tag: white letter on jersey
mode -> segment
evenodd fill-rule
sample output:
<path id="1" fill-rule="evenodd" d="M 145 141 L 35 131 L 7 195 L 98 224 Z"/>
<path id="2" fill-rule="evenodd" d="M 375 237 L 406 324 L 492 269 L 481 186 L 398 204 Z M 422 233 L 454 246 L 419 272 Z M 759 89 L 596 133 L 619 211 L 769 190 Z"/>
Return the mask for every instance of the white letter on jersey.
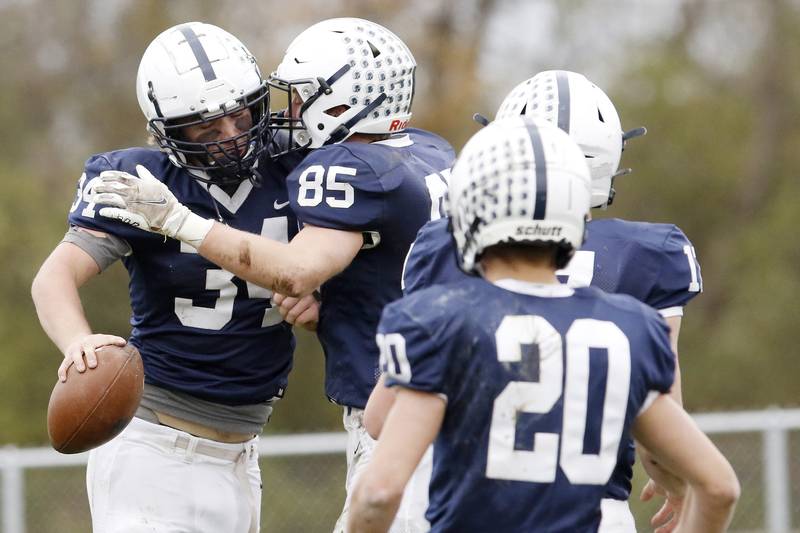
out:
<path id="1" fill-rule="evenodd" d="M 605 484 L 610 477 L 616 464 L 619 445 L 626 415 L 630 378 L 630 352 L 629 341 L 622 331 L 612 322 L 589 319 L 579 319 L 574 322 L 566 334 L 567 352 L 567 365 L 563 406 L 564 410 L 560 461 L 562 470 L 573 484 Z M 603 407 L 599 454 L 583 454 L 587 416 L 590 357 L 590 348 L 607 349 L 608 369 L 605 390 L 605 399 Z"/>
<path id="2" fill-rule="evenodd" d="M 522 413 L 548 413 L 564 392 L 560 463 L 565 474 L 571 483 L 599 485 L 607 483 L 615 465 L 627 408 L 630 379 L 630 351 L 628 339 L 614 323 L 589 319 L 577 319 L 566 334 L 566 389 L 562 390 L 563 356 L 561 337 L 549 322 L 540 316 L 505 316 L 495 334 L 498 362 L 530 364 L 522 359 L 521 345 L 537 345 L 539 371 L 538 381 L 511 381 L 495 399 L 488 446 L 486 476 L 490 478 L 546 483 L 555 481 L 559 455 L 559 433 L 535 433 L 533 451 L 515 450 L 517 414 Z M 583 454 L 587 415 L 590 359 L 589 348 L 605 348 L 608 355 L 608 371 L 602 417 L 599 454 Z M 517 373 L 524 375 L 528 368 L 523 368 Z"/>
<path id="3" fill-rule="evenodd" d="M 205 289 L 210 290 L 219 290 L 219 296 L 216 300 L 213 309 L 193 305 L 192 299 L 175 297 L 175 313 L 182 324 L 186 326 L 214 330 L 220 330 L 232 319 L 234 299 L 238 288 L 232 283 L 233 273 L 218 269 L 209 269 L 206 273 L 206 280 Z"/>
<path id="4" fill-rule="evenodd" d="M 233 273 L 220 269 L 209 269 L 206 273 L 206 290 L 219 290 L 220 293 L 213 308 L 195 306 L 192 300 L 187 298 L 175 298 L 175 313 L 181 323 L 185 326 L 213 330 L 220 330 L 233 318 L 233 312 L 234 300 L 237 295 L 237 288 L 233 281 Z M 279 324 L 282 320 L 278 308 L 271 306 L 269 301 L 273 295 L 272 291 L 247 281 L 248 299 L 266 299 L 266 306 L 261 326 L 267 327 Z M 288 217 L 272 217 L 263 219 L 261 235 L 283 243 L 288 242 Z M 182 242 L 180 252 L 196 254 L 198 250 Z"/>
<path id="5" fill-rule="evenodd" d="M 376 339 L 380 352 L 380 368 L 388 375 L 397 380 L 405 383 L 409 383 L 412 377 L 410 364 L 407 357 L 405 339 L 400 333 L 392 333 L 388 334 L 377 334 Z"/>
<path id="6" fill-rule="evenodd" d="M 567 278 L 564 283 L 571 287 L 585 287 L 590 285 L 593 278 L 595 255 L 595 251 L 589 251 L 578 250 L 574 254 L 567 266 L 563 269 L 559 270 L 555 273 L 559 276 L 566 276 Z"/>
<path id="7" fill-rule="evenodd" d="M 436 220 L 446 215 L 445 211 L 448 193 L 448 183 L 452 169 L 446 169 L 442 171 L 425 176 L 425 180 L 431 201 L 430 220 Z"/>
<path id="8" fill-rule="evenodd" d="M 305 170 L 300 176 L 298 180 L 300 187 L 298 193 L 298 203 L 300 206 L 313 207 L 318 205 L 322 200 L 323 195 L 322 186 L 322 179 L 325 169 L 320 165 L 312 165 Z M 310 199 L 306 196 L 309 190 L 313 193 Z"/>
<path id="9" fill-rule="evenodd" d="M 690 245 L 684 245 L 683 249 L 684 253 L 687 257 L 690 269 L 691 281 L 688 288 L 688 292 L 699 292 L 702 290 L 702 286 L 698 278 L 696 253 L 694 247 Z"/>
<path id="10" fill-rule="evenodd" d="M 322 177 L 326 170 L 320 165 L 312 165 L 301 174 L 298 180 L 300 187 L 298 191 L 298 205 L 308 207 L 314 207 L 320 204 L 324 194 Z M 332 208 L 348 208 L 354 204 L 354 189 L 350 183 L 336 181 L 337 174 L 355 176 L 357 171 L 354 167 L 331 166 L 327 171 L 325 188 L 330 192 L 334 191 L 343 193 L 343 197 L 325 196 L 326 203 Z M 308 197 L 308 191 L 312 192 L 311 198 Z"/>
<path id="11" fill-rule="evenodd" d="M 339 174 L 355 176 L 357 172 L 355 168 L 336 166 L 331 166 L 328 170 L 326 181 L 326 186 L 329 191 L 341 191 L 345 194 L 343 198 L 336 198 L 332 196 L 327 196 L 326 201 L 331 207 L 338 208 L 348 208 L 354 204 L 354 190 L 351 184 L 344 182 L 337 182 L 335 177 Z"/>
<path id="12" fill-rule="evenodd" d="M 86 182 L 87 175 L 83 173 L 79 181 L 76 198 L 69 211 L 71 213 L 78 209 L 77 208 L 82 200 L 88 203 L 82 211 L 80 215 L 89 218 L 94 218 L 96 213 L 95 208 L 95 203 L 93 200 L 93 186 L 100 181 L 99 175 Z"/>
<path id="13" fill-rule="evenodd" d="M 539 382 L 511 381 L 494 401 L 487 457 L 486 476 L 490 478 L 537 482 L 550 482 L 555 479 L 557 463 L 559 437 L 557 433 L 535 433 L 534 438 L 534 450 L 515 450 L 516 421 L 518 413 L 548 413 L 560 398 L 563 371 L 562 342 L 559 333 L 541 316 L 506 316 L 496 332 L 497 358 L 502 363 L 518 363 L 522 361 L 521 345 L 537 345 L 539 354 Z"/>
<path id="14" fill-rule="evenodd" d="M 264 219 L 261 232 L 261 236 L 283 243 L 288 243 L 288 219 L 285 217 L 274 217 Z M 268 303 L 262 321 L 262 327 L 272 326 L 281 323 L 283 319 L 280 314 L 278 307 L 273 307 Z M 248 281 L 246 282 L 249 299 L 263 298 L 270 300 L 274 292 Z"/>

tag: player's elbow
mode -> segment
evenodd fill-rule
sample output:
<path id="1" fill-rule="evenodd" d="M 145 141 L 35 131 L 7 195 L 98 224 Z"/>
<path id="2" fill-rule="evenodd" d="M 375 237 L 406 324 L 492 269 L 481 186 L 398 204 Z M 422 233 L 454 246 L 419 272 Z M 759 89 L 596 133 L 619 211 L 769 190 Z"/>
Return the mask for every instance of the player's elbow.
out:
<path id="1" fill-rule="evenodd" d="M 31 286 L 31 296 L 34 303 L 37 306 L 48 299 L 52 285 L 50 276 L 44 271 L 44 267 L 42 267 L 33 279 Z"/>
<path id="2" fill-rule="evenodd" d="M 324 280 L 320 280 L 314 273 L 303 267 L 299 266 L 295 266 L 287 269 L 283 274 L 276 276 L 274 283 L 274 290 L 282 295 L 298 298 L 310 294 L 320 286 Z"/>
<path id="3" fill-rule="evenodd" d="M 398 487 L 389 483 L 379 482 L 371 483 L 367 482 L 362 484 L 360 492 L 363 506 L 373 512 L 385 513 L 394 510 L 399 503 L 403 493 L 403 487 Z"/>
<path id="4" fill-rule="evenodd" d="M 714 504 L 721 508 L 732 508 L 736 503 L 740 496 L 741 488 L 738 480 L 734 473 L 727 480 L 718 482 L 706 488 L 709 497 Z"/>
<path id="5" fill-rule="evenodd" d="M 740 496 L 741 488 L 737 477 L 731 466 L 725 461 L 724 466 L 719 473 L 712 478 L 710 478 L 699 484 L 697 490 L 703 494 L 707 506 L 715 508 L 720 511 L 732 510 Z"/>
<path id="6" fill-rule="evenodd" d="M 366 472 L 356 485 L 351 503 L 348 530 L 353 531 L 360 531 L 387 530 L 399 506 L 402 495 L 402 488 L 398 490 L 371 477 L 370 472 Z"/>

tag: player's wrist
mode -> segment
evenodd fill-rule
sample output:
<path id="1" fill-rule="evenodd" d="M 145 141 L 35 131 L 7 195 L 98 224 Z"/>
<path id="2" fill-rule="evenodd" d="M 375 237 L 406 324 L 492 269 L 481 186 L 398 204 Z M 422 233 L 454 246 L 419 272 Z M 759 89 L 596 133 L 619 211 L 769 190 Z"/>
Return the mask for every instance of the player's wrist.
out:
<path id="1" fill-rule="evenodd" d="M 165 229 L 168 236 L 175 238 L 195 248 L 199 248 L 205 238 L 213 226 L 214 220 L 204 218 L 194 213 L 184 206 L 181 212 L 170 218 L 165 225 Z"/>

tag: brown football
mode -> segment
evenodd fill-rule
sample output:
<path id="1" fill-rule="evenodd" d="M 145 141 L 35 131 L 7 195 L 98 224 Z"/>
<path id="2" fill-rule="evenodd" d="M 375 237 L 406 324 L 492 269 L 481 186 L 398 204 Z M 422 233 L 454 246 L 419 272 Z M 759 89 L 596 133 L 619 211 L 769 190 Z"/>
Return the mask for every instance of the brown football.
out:
<path id="1" fill-rule="evenodd" d="M 136 348 L 129 344 L 123 347 L 108 345 L 97 350 L 98 365 L 79 374 L 73 365 L 68 368 L 66 382 L 57 381 L 49 401 L 47 420 L 49 438 L 54 449 L 65 454 L 85 452 L 110 440 L 123 430 L 134 416 L 142 396 L 144 372 L 141 356 Z"/>

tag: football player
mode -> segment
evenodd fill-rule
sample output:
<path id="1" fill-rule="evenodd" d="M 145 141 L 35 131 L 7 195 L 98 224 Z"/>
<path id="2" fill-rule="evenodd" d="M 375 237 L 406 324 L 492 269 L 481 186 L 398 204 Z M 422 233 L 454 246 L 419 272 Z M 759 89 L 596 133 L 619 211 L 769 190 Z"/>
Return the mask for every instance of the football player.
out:
<path id="1" fill-rule="evenodd" d="M 582 241 L 591 201 L 590 177 L 583 153 L 571 138 L 554 125 L 519 116 L 490 124 L 467 143 L 453 168 L 450 190 L 453 232 L 462 269 L 479 275 L 422 290 L 384 308 L 377 338 L 389 385 L 399 389 L 371 461 L 354 490 L 349 532 L 386 531 L 406 482 L 429 444 L 434 441 L 434 466 L 428 514 L 433 532 L 597 531 L 605 489 L 629 433 L 645 444 L 664 469 L 687 484 L 687 505 L 678 527 L 687 531 L 722 532 L 729 521 L 740 487 L 731 466 L 669 394 L 674 378 L 674 361 L 665 321 L 656 311 L 627 295 L 612 295 L 593 287 L 572 288 L 559 282 L 555 271 L 565 266 Z"/>
<path id="2" fill-rule="evenodd" d="M 558 272 L 560 280 L 574 287 L 592 285 L 609 292 L 628 294 L 658 310 L 670 327 L 671 345 L 676 356 L 683 306 L 702 290 L 702 279 L 693 246 L 676 225 L 605 219 L 587 223 L 587 240 L 566 267 Z M 625 140 L 645 132 L 642 128 L 623 133 L 616 109 L 604 92 L 580 74 L 566 71 L 544 71 L 521 83 L 510 92 L 499 107 L 496 119 L 524 115 L 536 117 L 557 125 L 575 140 L 584 153 L 592 178 L 592 207 L 604 209 L 614 200 L 614 185 Z M 455 246 L 447 229 L 448 218 L 427 223 L 420 232 L 409 254 L 404 273 L 404 290 L 406 294 L 431 285 L 456 280 L 466 275 L 457 266 Z M 633 441 L 627 441 L 623 460 L 613 475 L 603 507 L 602 531 L 635 531 L 635 524 L 627 504 L 631 489 L 632 469 L 635 455 Z M 376 437 L 392 401 L 392 393 L 379 384 L 371 398 L 365 415 L 368 429 Z M 675 524 L 681 503 L 673 494 L 653 519 L 653 523 L 670 527 Z M 676 363 L 676 379 L 670 393 L 681 404 L 680 372 Z M 650 481 L 642 494 L 646 499 L 663 490 Z"/>
<path id="3" fill-rule="evenodd" d="M 374 443 L 363 428 L 362 411 L 379 374 L 378 353 L 374 338 L 382 306 L 402 296 L 400 281 L 404 257 L 419 228 L 430 219 L 440 216 L 440 206 L 454 154 L 448 142 L 429 132 L 406 128 L 411 116 L 416 62 L 406 45 L 388 29 L 365 20 L 346 18 L 322 21 L 301 33 L 290 45 L 272 80 L 274 85 L 285 90 L 290 100 L 287 112 L 275 118 L 275 126 L 289 131 L 293 144 L 287 151 L 300 147 L 312 150 L 288 178 L 289 202 L 304 227 L 289 244 L 251 234 L 215 222 L 204 213 L 193 214 L 159 181 L 143 176 L 106 175 L 98 200 L 117 207 L 106 207 L 100 213 L 173 237 L 197 248 L 201 255 L 240 277 L 293 298 L 303 297 L 321 286 L 321 305 L 317 332 L 326 355 L 326 393 L 330 400 L 343 407 L 348 440 L 347 489 L 371 456 Z M 427 524 L 398 523 L 399 531 L 427 530 Z M 335 529 L 344 528 L 348 502 Z"/>
<path id="4" fill-rule="evenodd" d="M 233 35 L 213 25 L 192 22 L 171 27 L 154 39 L 142 56 L 136 83 L 138 100 L 157 148 L 132 148 L 97 154 L 88 159 L 69 213 L 69 231 L 42 266 L 33 284 L 32 295 L 44 330 L 65 355 L 57 374 L 63 382 L 71 365 L 80 373 L 102 364 L 102 345 L 126 343 L 124 338 L 93 333 L 83 311 L 77 290 L 120 258 L 129 272 L 133 330 L 129 342 L 140 350 L 145 368 L 145 388 L 140 408 L 130 425 L 115 439 L 91 452 L 86 475 L 94 532 L 156 531 L 258 532 L 261 489 L 256 437 L 270 417 L 273 402 L 284 394 L 295 342 L 290 327 L 270 303 L 271 291 L 233 276 L 199 255 L 194 247 L 98 215 L 96 187 L 101 175 L 134 174 L 158 181 L 191 209 L 222 224 L 287 242 L 297 222 L 288 208 L 284 170 L 267 155 L 269 104 L 267 83 L 248 49 Z"/>

